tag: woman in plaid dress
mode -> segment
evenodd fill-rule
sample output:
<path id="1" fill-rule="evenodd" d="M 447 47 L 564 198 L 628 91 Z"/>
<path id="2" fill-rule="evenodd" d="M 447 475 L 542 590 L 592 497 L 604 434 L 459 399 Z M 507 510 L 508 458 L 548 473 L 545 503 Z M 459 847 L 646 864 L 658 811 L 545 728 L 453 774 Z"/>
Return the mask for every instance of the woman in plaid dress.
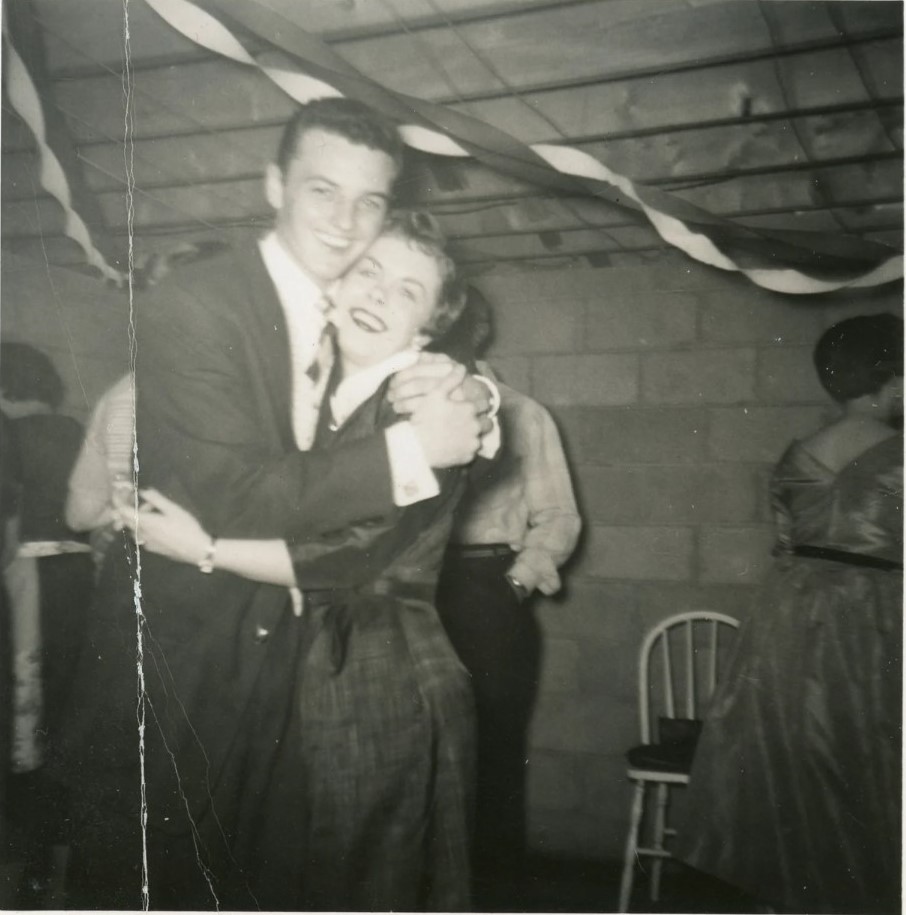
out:
<path id="1" fill-rule="evenodd" d="M 326 533 L 310 542 L 212 540 L 193 517 L 157 492 L 146 492 L 138 520 L 143 547 L 177 560 L 194 563 L 213 550 L 213 566 L 242 576 L 303 589 L 270 638 L 269 658 L 250 714 L 257 715 L 255 749 L 233 765 L 243 776 L 232 781 L 241 795 L 238 822 L 227 839 L 250 900 L 264 910 L 464 910 L 470 905 L 469 847 L 474 771 L 474 712 L 469 678 L 446 637 L 433 604 L 437 575 L 465 478 L 460 468 L 437 472 L 439 495 L 352 529 Z M 315 447 L 328 449 L 399 421 L 386 397 L 390 376 L 415 360 L 421 345 L 443 334 L 459 315 L 465 301 L 435 222 L 425 214 L 405 212 L 390 217 L 382 236 L 341 282 L 334 296 L 339 357 L 328 389 Z M 122 520 L 134 528 L 136 519 L 125 512 Z"/>

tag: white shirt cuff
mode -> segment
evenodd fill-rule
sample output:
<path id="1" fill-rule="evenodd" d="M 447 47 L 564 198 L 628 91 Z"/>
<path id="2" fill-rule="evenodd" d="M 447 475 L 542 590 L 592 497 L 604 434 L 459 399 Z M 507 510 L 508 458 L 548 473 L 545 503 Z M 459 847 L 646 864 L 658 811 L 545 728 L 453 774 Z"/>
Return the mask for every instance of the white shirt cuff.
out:
<path id="1" fill-rule="evenodd" d="M 394 504 L 403 507 L 437 496 L 440 492 L 439 484 L 429 464 L 413 427 L 411 423 L 403 421 L 390 426 L 385 432 L 392 482 Z"/>
<path id="2" fill-rule="evenodd" d="M 492 429 L 481 437 L 480 444 L 478 451 L 478 456 L 487 459 L 493 459 L 500 449 L 502 442 L 500 425 L 497 416 L 491 417 Z"/>
<path id="3" fill-rule="evenodd" d="M 493 459 L 500 449 L 502 442 L 500 425 L 497 417 L 500 407 L 501 400 L 499 391 L 495 383 L 485 376 L 476 374 L 471 377 L 485 385 L 489 392 L 491 402 L 488 417 L 492 422 L 493 427 L 491 431 L 482 436 L 477 456 L 487 459 Z"/>
<path id="4" fill-rule="evenodd" d="M 495 419 L 500 409 L 501 399 L 499 391 L 495 383 L 490 379 L 482 375 L 474 374 L 473 378 L 486 386 L 489 392 L 491 401 L 488 415 L 490 419 Z"/>

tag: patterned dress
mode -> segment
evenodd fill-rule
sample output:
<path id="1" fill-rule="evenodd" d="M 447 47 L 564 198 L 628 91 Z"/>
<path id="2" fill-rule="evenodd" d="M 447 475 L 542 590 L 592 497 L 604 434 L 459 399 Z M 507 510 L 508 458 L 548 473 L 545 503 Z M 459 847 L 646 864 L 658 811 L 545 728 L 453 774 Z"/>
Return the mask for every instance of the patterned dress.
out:
<path id="1" fill-rule="evenodd" d="M 440 496 L 332 537 L 289 545 L 305 602 L 302 617 L 284 619 L 274 636 L 274 658 L 257 702 L 269 710 L 261 726 L 272 729 L 273 739 L 256 741 L 256 745 L 273 749 L 251 761 L 234 854 L 243 867 L 252 897 L 263 910 L 464 910 L 470 906 L 469 850 L 474 786 L 474 713 L 470 679 L 445 635 L 433 603 L 438 572 L 464 479 L 458 470 L 442 474 Z M 336 434 L 322 425 L 315 447 L 329 447 L 397 421 L 383 397 L 386 385 L 358 409 Z"/>
<path id="2" fill-rule="evenodd" d="M 741 631 L 735 655 L 714 698 L 693 765 L 686 818 L 678 837 L 678 853 L 689 863 L 779 907 L 798 912 L 899 912 L 901 760 L 902 578 L 902 441 L 896 436 L 870 448 L 836 473 L 794 441 L 775 469 L 772 492 L 779 533 L 778 558 L 753 614 Z"/>

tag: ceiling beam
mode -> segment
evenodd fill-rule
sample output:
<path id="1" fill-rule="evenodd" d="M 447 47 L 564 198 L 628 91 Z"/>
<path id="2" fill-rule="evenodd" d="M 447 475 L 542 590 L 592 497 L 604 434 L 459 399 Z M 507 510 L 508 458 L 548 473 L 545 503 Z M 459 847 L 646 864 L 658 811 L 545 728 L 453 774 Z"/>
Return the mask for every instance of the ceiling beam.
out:
<path id="1" fill-rule="evenodd" d="M 216 229 L 226 232 L 237 229 L 258 229 L 269 224 L 271 213 L 263 210 L 259 213 L 250 214 L 241 218 L 217 220 L 206 226 L 194 220 L 180 223 L 152 224 L 133 227 L 136 239 L 144 237 L 171 236 L 177 238 L 185 234 L 197 234 Z M 612 222 L 564 225 L 560 226 L 555 225 L 501 232 L 491 231 L 487 232 L 451 234 L 451 239 L 464 240 L 538 234 L 547 231 L 561 232 L 599 230 L 605 232 L 614 229 L 648 226 L 647 220 L 640 217 L 634 219 L 617 219 Z M 880 206 L 902 206 L 902 197 L 880 197 L 853 200 L 832 208 L 844 213 L 848 211 L 857 212 Z M 792 211 L 788 208 L 752 208 L 720 214 L 726 219 L 739 220 L 785 215 L 789 215 Z M 4 240 L 35 240 L 62 237 L 58 232 L 3 232 Z M 850 234 L 859 235 L 865 232 L 892 228 L 892 223 L 879 223 L 860 228 Z M 798 215 L 828 212 L 828 207 L 823 206 L 801 207 L 794 212 Z M 126 234 L 126 228 L 112 230 L 114 234 Z M 442 221 L 445 214 L 442 210 L 435 213 Z"/>
<path id="2" fill-rule="evenodd" d="M 674 75 L 682 72 L 713 69 L 735 63 L 750 63 L 824 51 L 851 48 L 870 43 L 903 37 L 903 28 L 880 27 L 855 35 L 844 35 L 789 43 L 775 48 L 768 46 L 756 50 L 725 53 L 683 61 L 663 62 L 656 65 L 615 71 L 601 76 L 587 76 L 521 84 L 501 93 L 499 89 L 467 91 L 431 98 L 432 103 L 445 104 L 494 100 L 511 95 L 514 89 L 523 94 L 543 93 Z M 148 73 L 180 66 L 187 68 L 223 60 L 219 55 L 206 52 L 190 52 L 129 62 L 131 71 Z M 122 73 L 113 63 L 91 63 L 81 67 L 61 68 L 50 75 L 55 80 L 70 80 L 104 77 L 119 79 Z M 57 40 L 66 43 L 66 38 L 56 32 L 52 23 L 41 20 L 39 25 Z M 261 50 L 261 42 L 249 43 L 249 51 Z M 594 0 L 578 0 L 582 3 Z"/>

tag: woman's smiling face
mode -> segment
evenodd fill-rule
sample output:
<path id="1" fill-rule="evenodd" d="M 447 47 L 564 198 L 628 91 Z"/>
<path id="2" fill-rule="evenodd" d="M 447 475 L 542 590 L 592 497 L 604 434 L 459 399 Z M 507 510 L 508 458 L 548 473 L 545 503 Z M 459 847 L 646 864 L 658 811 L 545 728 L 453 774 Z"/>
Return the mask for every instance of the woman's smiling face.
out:
<path id="1" fill-rule="evenodd" d="M 427 341 L 419 332 L 428 322 L 438 302 L 442 281 L 440 265 L 434 256 L 425 253 L 411 241 L 392 235 L 385 235 L 378 238 L 338 283 L 333 296 L 335 308 L 333 319 L 338 331 L 338 342 L 341 355 L 346 363 L 361 368 L 376 364 L 404 349 Z"/>

